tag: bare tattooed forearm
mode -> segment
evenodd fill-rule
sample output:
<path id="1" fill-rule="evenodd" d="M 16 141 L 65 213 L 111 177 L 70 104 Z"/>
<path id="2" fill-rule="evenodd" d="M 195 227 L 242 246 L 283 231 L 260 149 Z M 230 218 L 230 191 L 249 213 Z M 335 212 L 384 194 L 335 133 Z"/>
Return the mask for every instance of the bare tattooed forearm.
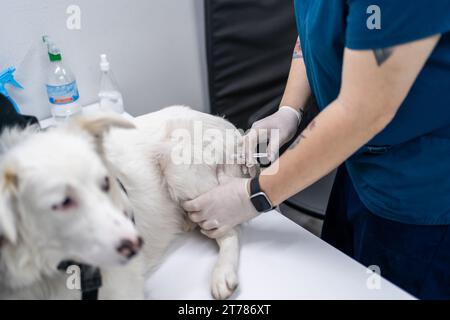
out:
<path id="1" fill-rule="evenodd" d="M 284 93 L 281 101 L 280 106 L 289 106 L 299 111 L 303 109 L 307 102 L 310 96 L 311 91 L 307 77 L 306 70 L 300 45 L 300 40 L 301 39 L 297 38 L 297 42 L 293 51 L 293 58 L 291 62 L 291 66 L 288 79 Z"/>
<path id="2" fill-rule="evenodd" d="M 303 54 L 299 37 L 298 36 L 296 43 L 293 54 L 293 59 L 301 59 L 303 58 Z"/>
<path id="3" fill-rule="evenodd" d="M 386 61 L 387 61 L 392 54 L 394 50 L 394 48 L 381 48 L 383 49 L 379 49 L 373 50 L 374 55 L 378 66 L 380 66 Z"/>
<path id="4" fill-rule="evenodd" d="M 390 49 L 375 53 L 376 63 L 374 63 L 374 51 L 345 49 L 342 76 L 342 85 L 337 99 L 327 106 L 303 132 L 301 136 L 290 150 L 286 152 L 268 168 L 263 171 L 260 177 L 261 188 L 267 195 L 274 205 L 278 205 L 293 195 L 303 190 L 341 164 L 388 125 L 394 117 L 440 38 L 440 34 L 410 43 L 395 46 L 395 53 Z M 293 64 L 304 63 L 300 60 L 293 60 Z"/>

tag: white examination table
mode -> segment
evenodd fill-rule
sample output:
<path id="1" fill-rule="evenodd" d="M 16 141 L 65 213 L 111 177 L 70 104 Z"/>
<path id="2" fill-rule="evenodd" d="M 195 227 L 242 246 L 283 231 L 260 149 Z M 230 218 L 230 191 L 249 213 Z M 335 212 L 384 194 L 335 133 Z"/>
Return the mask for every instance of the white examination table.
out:
<path id="1" fill-rule="evenodd" d="M 380 289 L 368 289 L 367 282 L 374 284 L 369 278 L 373 274 L 364 267 L 275 211 L 261 215 L 241 228 L 241 259 L 239 272 L 240 286 L 232 298 L 241 299 L 397 299 L 412 299 L 412 297 L 386 280 L 380 279 Z M 215 263 L 218 249 L 214 241 L 205 241 L 204 237 L 198 233 L 185 235 L 174 244 L 160 268 L 148 279 L 147 286 L 150 299 L 211 299 L 209 287 L 212 269 Z"/>
<path id="2" fill-rule="evenodd" d="M 260 216 L 241 228 L 241 255 L 239 272 L 240 284 L 232 299 L 413 299 L 413 297 L 382 278 L 378 289 L 371 280 L 374 275 L 364 267 L 277 212 L 273 211 Z M 180 237 L 171 247 L 163 263 L 148 280 L 146 286 L 149 299 L 211 299 L 210 290 L 210 282 L 212 270 L 216 261 L 218 249 L 214 241 L 209 241 L 196 232 Z M 52 124 L 52 119 L 42 121 L 41 125 L 45 127 Z M 96 106 L 89 106 L 87 111 L 95 111 Z"/>

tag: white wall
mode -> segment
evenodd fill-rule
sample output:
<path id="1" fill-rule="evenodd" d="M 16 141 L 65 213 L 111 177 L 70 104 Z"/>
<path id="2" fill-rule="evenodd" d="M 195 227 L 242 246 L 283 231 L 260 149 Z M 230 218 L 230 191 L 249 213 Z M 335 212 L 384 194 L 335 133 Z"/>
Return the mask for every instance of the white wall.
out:
<path id="1" fill-rule="evenodd" d="M 24 113 L 37 115 L 41 118 L 48 116 L 49 112 L 44 84 L 46 67 L 48 62 L 45 49 L 40 40 L 43 34 L 49 34 L 63 50 L 63 57 L 76 74 L 83 104 L 95 102 L 99 84 L 98 62 L 100 53 L 108 53 L 112 68 L 123 93 L 127 110 L 135 116 L 173 104 L 186 104 L 203 111 L 209 111 L 204 34 L 203 0 L 4 0 L 0 0 L 2 15 L 0 22 L 0 69 L 13 65 L 18 68 L 17 78 L 26 88 L 25 92 L 11 91 Z M 81 9 L 81 30 L 67 30 L 66 21 L 69 16 L 66 12 L 67 7 L 72 4 L 78 5 Z"/>

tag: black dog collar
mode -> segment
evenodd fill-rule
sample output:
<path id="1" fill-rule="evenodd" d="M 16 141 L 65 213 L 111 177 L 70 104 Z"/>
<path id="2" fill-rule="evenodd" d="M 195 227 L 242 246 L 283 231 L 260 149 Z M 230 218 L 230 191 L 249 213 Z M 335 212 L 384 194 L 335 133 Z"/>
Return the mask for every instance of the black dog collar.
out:
<path id="1" fill-rule="evenodd" d="M 81 300 L 98 300 L 98 292 L 102 285 L 102 278 L 101 274 L 100 269 L 85 264 L 81 264 L 73 261 L 63 261 L 58 265 L 58 269 L 65 272 L 70 266 L 77 265 L 80 269 L 80 275 L 81 277 L 80 281 L 81 287 L 81 293 L 82 295 Z"/>

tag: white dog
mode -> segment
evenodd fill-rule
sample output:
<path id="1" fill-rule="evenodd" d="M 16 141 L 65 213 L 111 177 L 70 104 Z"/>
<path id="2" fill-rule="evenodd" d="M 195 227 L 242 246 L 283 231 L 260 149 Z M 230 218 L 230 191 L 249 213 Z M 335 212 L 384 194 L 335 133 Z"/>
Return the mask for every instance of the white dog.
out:
<path id="1" fill-rule="evenodd" d="M 59 299 L 72 298 L 79 299 L 81 293 L 66 288 L 66 274 L 57 271 L 56 266 L 63 260 L 70 259 L 100 267 L 102 272 L 103 282 L 99 298 L 104 299 L 143 299 L 144 279 L 160 262 L 168 246 L 178 234 L 194 229 L 181 208 L 180 203 L 194 198 L 218 184 L 217 171 L 219 167 L 229 176 L 242 176 L 241 166 L 232 163 L 241 141 L 234 126 L 221 118 L 194 111 L 186 107 L 171 107 L 135 119 L 132 123 L 118 116 L 108 115 L 82 118 L 70 124 L 39 133 L 19 130 L 7 131 L 1 136 L 0 163 L 0 298 Z M 212 295 L 218 299 L 228 298 L 238 285 L 239 240 L 237 231 L 233 230 L 218 241 L 219 257 L 212 276 Z M 138 232 L 144 239 L 143 253 L 135 259 L 130 259 L 139 251 L 142 244 Z M 226 139 L 226 130 L 234 133 L 234 139 Z M 129 217 L 133 213 L 137 232 Z"/>

